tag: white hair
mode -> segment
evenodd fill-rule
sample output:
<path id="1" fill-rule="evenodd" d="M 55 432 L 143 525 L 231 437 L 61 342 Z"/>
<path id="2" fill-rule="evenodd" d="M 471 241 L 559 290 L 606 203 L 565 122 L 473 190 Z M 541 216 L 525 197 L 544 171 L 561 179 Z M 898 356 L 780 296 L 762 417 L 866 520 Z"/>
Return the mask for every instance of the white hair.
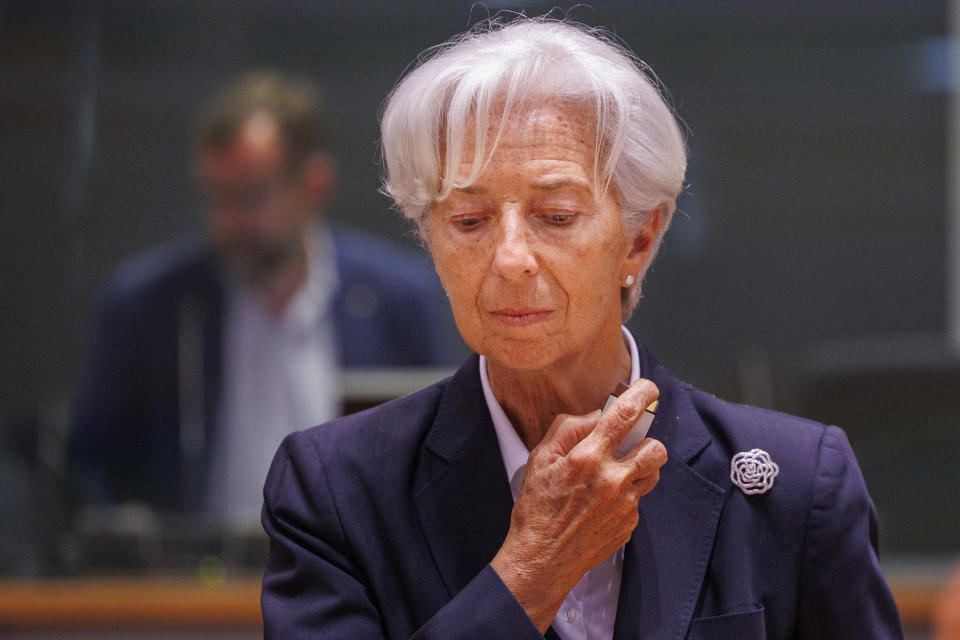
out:
<path id="1" fill-rule="evenodd" d="M 490 20 L 426 52 L 390 93 L 381 119 L 382 150 L 385 167 L 383 189 L 407 217 L 416 222 L 422 240 L 426 241 L 431 204 L 447 197 L 453 189 L 467 187 L 477 179 L 492 156 L 507 121 L 532 105 L 548 100 L 587 107 L 595 112 L 596 133 L 594 148 L 596 179 L 602 194 L 612 182 L 621 210 L 625 232 L 637 235 L 653 211 L 660 208 L 660 225 L 645 265 L 622 297 L 624 320 L 629 316 L 640 297 L 641 283 L 669 225 L 683 183 L 686 166 L 686 151 L 683 135 L 652 70 L 605 31 L 551 18 L 520 17 L 506 23 Z M 456 179 L 469 126 L 473 128 L 474 152 L 471 175 Z M 485 133 L 499 116 L 497 135 L 488 143 Z"/>

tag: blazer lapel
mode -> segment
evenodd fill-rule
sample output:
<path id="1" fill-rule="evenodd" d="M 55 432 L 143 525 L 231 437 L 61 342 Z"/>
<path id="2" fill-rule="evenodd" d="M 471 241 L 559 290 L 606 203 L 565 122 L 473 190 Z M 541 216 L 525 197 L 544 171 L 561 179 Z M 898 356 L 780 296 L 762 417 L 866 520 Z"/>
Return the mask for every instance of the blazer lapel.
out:
<path id="1" fill-rule="evenodd" d="M 221 385 L 223 305 L 223 290 L 213 252 L 205 250 L 189 273 L 190 280 L 185 294 L 176 301 L 175 351 L 176 355 L 176 417 L 179 457 L 178 461 L 180 488 L 179 506 L 188 509 L 200 509 L 207 493 L 210 471 L 213 467 L 210 458 L 217 433 Z"/>
<path id="2" fill-rule="evenodd" d="M 451 596 L 455 595 L 493 558 L 507 534 L 513 503 L 496 436 L 483 395 L 478 370 L 478 357 L 474 355 L 468 359 L 451 381 L 441 400 L 434 424 L 424 443 L 424 450 L 417 467 L 413 498 L 423 531 L 437 567 Z"/>
<path id="3" fill-rule="evenodd" d="M 682 639 L 686 634 L 702 585 L 726 492 L 688 465 L 712 440 L 690 401 L 686 387 L 641 350 L 643 376 L 652 378 L 661 390 L 661 401 L 650 434 L 665 443 L 671 458 L 662 470 L 659 485 L 640 501 L 640 522 L 626 548 L 614 637 L 619 640 L 642 637 Z M 474 355 L 459 369 L 442 397 L 434 424 L 425 441 L 423 454 L 418 464 L 413 498 L 425 537 L 437 567 L 452 598 L 492 559 L 507 535 L 513 503 L 493 425 L 484 400 L 478 372 L 478 358 Z"/>
<path id="4" fill-rule="evenodd" d="M 662 469 L 658 486 L 639 502 L 640 521 L 626 547 L 614 638 L 621 640 L 632 638 L 683 639 L 691 621 L 705 575 L 725 496 L 725 490 L 695 471 L 689 463 L 710 444 L 711 436 L 691 403 L 687 386 L 678 381 L 641 349 L 641 370 L 644 376 L 653 379 L 661 391 L 660 402 L 650 435 L 664 442 L 670 458 Z"/>

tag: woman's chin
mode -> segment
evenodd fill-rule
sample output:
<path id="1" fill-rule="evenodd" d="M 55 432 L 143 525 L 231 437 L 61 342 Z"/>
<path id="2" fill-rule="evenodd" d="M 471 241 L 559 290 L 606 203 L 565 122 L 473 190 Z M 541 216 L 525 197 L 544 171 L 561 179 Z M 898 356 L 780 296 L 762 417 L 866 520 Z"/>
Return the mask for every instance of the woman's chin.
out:
<path id="1" fill-rule="evenodd" d="M 556 341 L 542 338 L 534 339 L 500 338 L 495 340 L 488 340 L 481 351 L 489 361 L 499 366 L 514 370 L 533 371 L 546 369 L 563 356 Z"/>

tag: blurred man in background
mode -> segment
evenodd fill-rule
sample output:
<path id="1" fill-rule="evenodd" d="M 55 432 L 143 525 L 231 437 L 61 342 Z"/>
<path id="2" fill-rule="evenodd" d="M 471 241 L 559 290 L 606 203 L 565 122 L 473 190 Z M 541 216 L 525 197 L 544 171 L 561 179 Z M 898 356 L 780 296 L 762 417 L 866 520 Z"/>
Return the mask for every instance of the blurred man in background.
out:
<path id="1" fill-rule="evenodd" d="M 343 368 L 370 366 L 435 366 L 453 363 L 462 355 L 435 275 L 426 262 L 356 231 L 331 227 L 322 215 L 337 185 L 335 162 L 324 150 L 328 143 L 318 89 L 306 79 L 260 71 L 246 76 L 217 93 L 197 118 L 193 168 L 207 215 L 207 237 L 161 247 L 120 267 L 107 290 L 72 415 L 69 451 L 86 501 L 100 504 L 137 500 L 163 511 L 213 511 L 231 523 L 250 526 L 258 521 L 263 480 L 273 451 L 286 433 L 330 420 L 341 412 L 337 373 Z"/>

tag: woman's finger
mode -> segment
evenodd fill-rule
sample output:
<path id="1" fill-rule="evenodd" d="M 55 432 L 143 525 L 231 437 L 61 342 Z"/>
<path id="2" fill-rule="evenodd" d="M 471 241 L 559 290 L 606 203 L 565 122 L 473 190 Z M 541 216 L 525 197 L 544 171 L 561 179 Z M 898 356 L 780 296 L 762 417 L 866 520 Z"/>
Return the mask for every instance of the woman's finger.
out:
<path id="1" fill-rule="evenodd" d="M 599 410 L 589 414 L 581 416 L 561 414 L 556 417 L 548 431 L 537 448 L 544 448 L 558 455 L 565 455 L 594 430 L 601 415 Z"/>
<path id="2" fill-rule="evenodd" d="M 602 415 L 593 431 L 592 436 L 598 439 L 603 450 L 608 451 L 613 455 L 618 446 L 645 412 L 646 408 L 659 398 L 659 390 L 651 380 L 640 378 L 618 397 L 618 398 Z"/>

